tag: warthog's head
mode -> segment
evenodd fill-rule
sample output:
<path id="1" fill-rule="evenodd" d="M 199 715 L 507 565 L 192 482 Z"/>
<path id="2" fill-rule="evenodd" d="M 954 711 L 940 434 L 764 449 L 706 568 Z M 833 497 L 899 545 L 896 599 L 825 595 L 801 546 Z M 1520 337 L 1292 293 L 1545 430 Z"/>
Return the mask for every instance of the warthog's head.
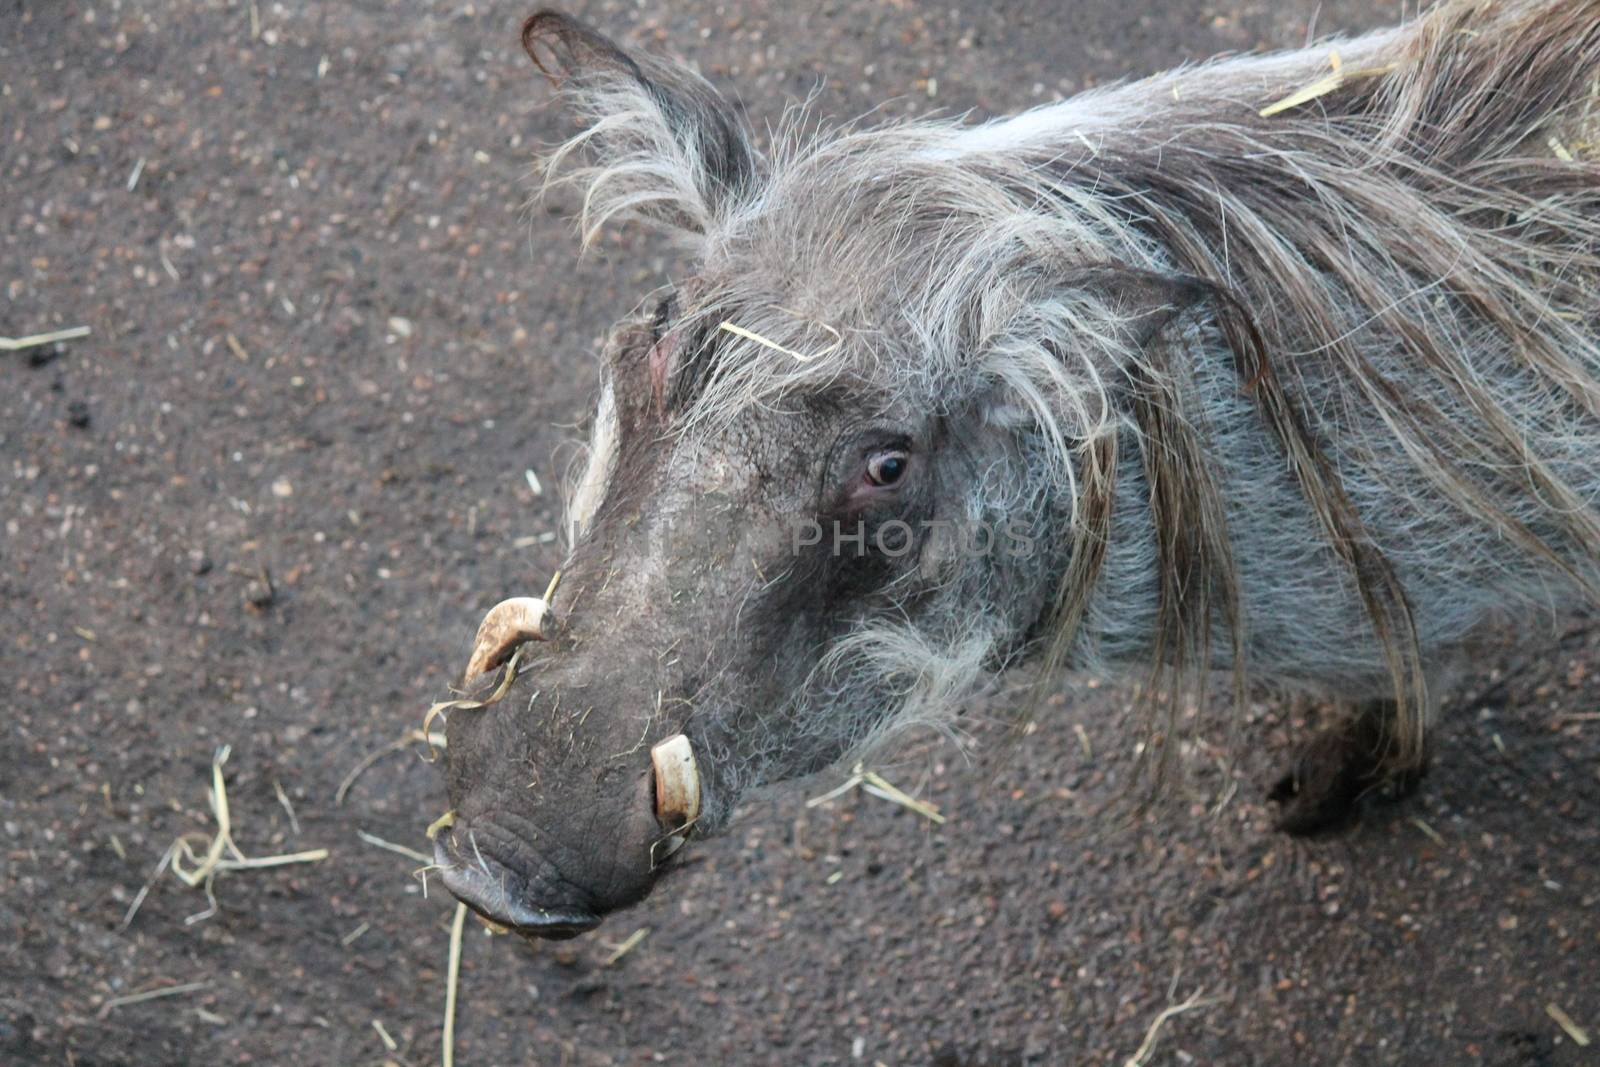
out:
<path id="1" fill-rule="evenodd" d="M 1115 422 L 1094 385 L 1105 348 L 1136 344 L 1152 309 L 1170 306 L 1168 283 L 1148 273 L 1089 266 L 1130 258 L 1087 222 L 1064 223 L 1040 211 L 1035 190 L 1008 186 L 985 154 L 959 149 L 959 126 L 925 125 L 780 139 L 768 156 L 757 152 L 732 106 L 691 71 L 637 56 L 560 15 L 530 18 L 524 44 L 589 123 L 557 156 L 589 160 L 567 176 L 583 190 L 585 236 L 613 217 L 645 220 L 674 232 L 687 247 L 690 274 L 617 327 L 608 346 L 587 464 L 569 491 L 571 550 L 552 600 L 516 599 L 489 614 L 472 655 L 468 681 L 488 690 L 488 674 L 517 650 L 517 679 L 498 702 L 449 714 L 447 768 L 454 823 L 436 842 L 449 889 L 485 916 L 529 934 L 566 937 L 643 898 L 683 840 L 717 831 L 751 788 L 817 772 L 905 725 L 939 720 L 1061 615 L 1085 610 L 1062 584 L 1103 550 L 1110 509 L 1084 485 L 1110 476 L 1097 445 Z M 1075 507 L 1093 498 L 1102 513 L 1078 523 Z"/>

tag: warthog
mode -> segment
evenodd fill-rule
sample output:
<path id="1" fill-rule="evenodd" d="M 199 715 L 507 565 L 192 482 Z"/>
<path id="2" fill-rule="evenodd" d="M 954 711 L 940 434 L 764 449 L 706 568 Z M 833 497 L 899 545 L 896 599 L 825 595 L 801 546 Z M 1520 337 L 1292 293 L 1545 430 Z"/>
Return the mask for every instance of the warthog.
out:
<path id="1" fill-rule="evenodd" d="M 1172 716 L 1213 678 L 1291 686 L 1345 700 L 1354 714 L 1313 743 L 1275 791 L 1285 829 L 1307 831 L 1336 820 L 1363 790 L 1418 768 L 1442 670 L 1486 620 L 1596 600 L 1600 570 L 1600 0 L 1457 0 L 1399 28 L 1293 52 L 1203 64 L 980 124 L 943 120 L 825 129 L 793 113 L 762 151 L 713 86 L 679 65 L 625 51 L 560 13 L 529 18 L 522 40 L 586 123 L 551 164 L 581 191 L 583 237 L 620 218 L 665 227 L 686 247 L 687 277 L 618 326 L 609 343 L 587 461 L 570 488 L 570 551 L 551 599 L 514 597 L 489 612 L 471 654 L 468 680 L 504 698 L 449 713 L 447 775 L 455 823 L 435 841 L 446 885 L 481 915 L 530 935 L 571 936 L 645 895 L 683 841 L 717 831 L 752 788 L 817 772 L 908 725 L 943 721 L 1001 670 L 1024 660 L 1091 671 L 1148 670 L 1150 753 L 1172 749 Z"/>

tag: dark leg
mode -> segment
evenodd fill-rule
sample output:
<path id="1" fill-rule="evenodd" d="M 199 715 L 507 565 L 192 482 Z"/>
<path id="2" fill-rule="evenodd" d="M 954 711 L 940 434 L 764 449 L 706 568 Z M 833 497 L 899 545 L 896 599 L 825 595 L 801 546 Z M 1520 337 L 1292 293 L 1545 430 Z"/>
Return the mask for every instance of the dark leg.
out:
<path id="1" fill-rule="evenodd" d="M 1280 806 L 1275 828 L 1295 836 L 1309 836 L 1343 827 L 1355 813 L 1360 799 L 1379 790 L 1397 799 L 1413 792 L 1426 768 L 1425 761 L 1396 765 L 1390 753 L 1389 733 L 1395 712 L 1394 701 L 1374 701 L 1360 706 L 1350 720 L 1319 733 L 1300 749 L 1290 770 L 1271 789 L 1267 798 Z"/>

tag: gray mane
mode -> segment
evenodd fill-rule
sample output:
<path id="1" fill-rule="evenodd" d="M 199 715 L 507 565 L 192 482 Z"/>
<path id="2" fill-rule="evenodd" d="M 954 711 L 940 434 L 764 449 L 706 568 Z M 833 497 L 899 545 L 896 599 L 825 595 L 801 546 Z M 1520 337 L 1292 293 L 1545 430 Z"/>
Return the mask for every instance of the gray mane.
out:
<path id="1" fill-rule="evenodd" d="M 793 114 L 764 156 L 726 123 L 708 148 L 703 129 L 636 82 L 580 79 L 570 87 L 592 125 L 554 154 L 565 178 L 583 190 L 583 234 L 625 217 L 669 228 L 691 249 L 709 301 L 693 310 L 706 341 L 694 392 L 680 398 L 679 432 L 689 433 L 836 388 L 955 417 L 971 411 L 1032 441 L 1033 484 L 988 492 L 1055 494 L 1072 503 L 1062 526 L 1065 567 L 1048 619 L 1027 636 L 989 631 L 979 619 L 911 631 L 884 625 L 834 648 L 823 671 L 890 671 L 921 680 L 905 688 L 903 722 L 958 703 L 999 647 L 1024 637 L 1050 661 L 1100 667 L 1146 660 L 1172 717 L 1213 669 L 1301 684 L 1391 694 L 1405 711 L 1396 744 L 1415 750 L 1430 702 L 1429 663 L 1500 607 L 1596 598 L 1600 573 L 1600 0 L 1454 0 L 1401 29 L 1276 56 L 1228 59 L 1112 88 L 982 126 L 944 120 L 808 133 Z M 1276 111 L 1270 106 L 1310 86 L 1305 101 Z"/>

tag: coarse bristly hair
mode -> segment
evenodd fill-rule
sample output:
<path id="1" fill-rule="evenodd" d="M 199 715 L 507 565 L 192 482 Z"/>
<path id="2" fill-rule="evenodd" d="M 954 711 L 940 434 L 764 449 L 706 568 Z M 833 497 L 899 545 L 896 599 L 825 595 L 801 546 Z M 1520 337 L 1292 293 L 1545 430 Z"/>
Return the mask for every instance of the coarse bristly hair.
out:
<path id="1" fill-rule="evenodd" d="M 972 411 L 1027 440 L 1036 481 L 1012 495 L 1047 494 L 1069 505 L 1054 605 L 1027 636 L 1046 661 L 1101 668 L 1150 661 L 1170 715 L 1215 669 L 1230 670 L 1242 696 L 1247 675 L 1399 702 L 1393 742 L 1401 762 L 1420 753 L 1434 662 L 1498 610 L 1595 599 L 1600 569 L 1600 0 L 1452 0 L 1400 28 L 1279 55 L 1226 59 L 1107 89 L 978 126 L 947 119 L 817 131 L 792 112 L 764 156 L 710 85 L 670 63 L 621 56 L 570 22 L 530 19 L 525 41 L 555 49 L 568 94 L 588 123 L 551 161 L 583 191 L 583 236 L 624 217 L 668 228 L 690 249 L 710 300 L 696 311 L 711 325 L 731 319 L 759 338 L 723 335 L 679 426 L 685 434 L 840 383 L 933 413 Z M 973 645 L 1011 641 L 1004 629 L 953 623 L 852 634 L 818 669 L 841 679 L 861 669 L 924 677 L 905 698 L 907 717 L 958 703 L 987 660 Z M 1270 106 L 1312 86 L 1293 107 Z"/>

